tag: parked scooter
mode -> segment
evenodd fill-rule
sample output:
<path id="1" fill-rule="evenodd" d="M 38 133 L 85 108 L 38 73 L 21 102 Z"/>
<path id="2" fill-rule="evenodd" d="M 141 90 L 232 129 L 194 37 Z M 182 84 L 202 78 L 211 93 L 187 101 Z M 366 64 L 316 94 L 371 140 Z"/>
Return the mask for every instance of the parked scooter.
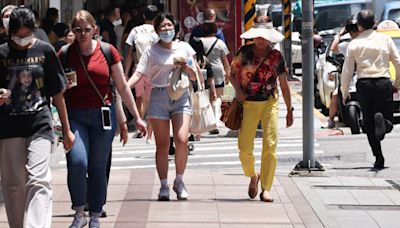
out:
<path id="1" fill-rule="evenodd" d="M 338 91 L 338 112 L 339 120 L 343 122 L 350 127 L 352 134 L 360 134 L 362 128 L 364 133 L 363 126 L 363 118 L 360 104 L 357 98 L 356 88 L 357 76 L 353 74 L 353 77 L 349 85 L 349 93 L 350 95 L 345 105 L 342 101 L 343 96 L 340 89 Z M 337 55 L 327 58 L 331 63 L 337 67 L 337 82 L 338 88 L 341 88 L 341 74 L 344 61 L 343 55 Z"/>

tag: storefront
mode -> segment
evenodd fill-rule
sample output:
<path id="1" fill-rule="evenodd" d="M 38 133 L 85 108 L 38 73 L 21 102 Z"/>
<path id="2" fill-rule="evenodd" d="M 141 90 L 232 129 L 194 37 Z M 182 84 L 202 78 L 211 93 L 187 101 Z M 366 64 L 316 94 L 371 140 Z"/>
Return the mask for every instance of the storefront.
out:
<path id="1" fill-rule="evenodd" d="M 225 41 L 230 51 L 229 57 L 231 58 L 241 44 L 240 36 L 242 24 L 241 14 L 241 1 L 219 0 L 180 0 L 178 1 L 172 1 L 177 3 L 171 5 L 171 12 L 177 16 L 181 23 L 181 27 L 184 33 L 184 40 L 188 41 L 192 30 L 198 25 L 203 23 L 203 16 L 202 11 L 207 8 L 211 8 L 215 10 L 217 17 L 216 22 L 219 28 L 221 28 L 224 34 Z"/>
<path id="2" fill-rule="evenodd" d="M 47 9 L 50 7 L 54 7 L 60 10 L 60 20 L 69 23 L 75 12 L 82 9 L 86 9 L 92 12 L 98 10 L 103 9 L 110 4 L 117 4 L 122 5 L 127 3 L 130 4 L 156 4 L 161 10 L 171 12 L 181 23 L 184 34 L 185 40 L 189 39 L 191 30 L 196 26 L 203 23 L 202 11 L 206 8 L 212 8 L 216 11 L 217 17 L 217 25 L 223 30 L 227 45 L 233 55 L 241 44 L 241 41 L 238 37 L 242 30 L 242 10 L 241 1 L 221 0 L 134 0 L 136 1 L 128 0 L 0 0 L 0 1 L 2 7 L 9 4 L 21 5 L 25 5 L 35 10 L 39 13 L 39 17 L 43 18 Z"/>

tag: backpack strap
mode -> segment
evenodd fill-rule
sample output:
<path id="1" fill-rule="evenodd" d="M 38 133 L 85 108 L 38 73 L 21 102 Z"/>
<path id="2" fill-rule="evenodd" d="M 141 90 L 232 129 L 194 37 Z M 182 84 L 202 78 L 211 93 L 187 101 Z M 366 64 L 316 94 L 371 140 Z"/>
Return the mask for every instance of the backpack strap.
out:
<path id="1" fill-rule="evenodd" d="M 208 51 L 205 55 L 207 58 L 208 56 L 211 52 L 215 46 L 218 41 L 218 38 L 216 38 L 215 42 L 214 42 Z"/>
<path id="2" fill-rule="evenodd" d="M 100 41 L 100 48 L 106 60 L 108 67 L 110 76 L 109 78 L 110 88 L 114 98 L 115 96 L 116 98 L 116 93 L 114 83 L 111 77 L 112 70 L 111 69 L 112 64 L 114 60 L 112 54 L 111 55 L 111 50 L 110 46 L 111 44 L 104 42 Z"/>
<path id="3" fill-rule="evenodd" d="M 109 68 L 109 72 L 111 75 L 111 66 L 114 60 L 112 55 L 111 52 L 110 44 L 105 42 L 100 41 L 100 48 L 105 58 Z M 61 63 L 64 68 L 66 67 L 68 60 L 68 49 L 70 45 L 69 43 L 68 45 L 61 46 L 61 50 L 62 56 Z"/>
<path id="4" fill-rule="evenodd" d="M 63 68 L 66 68 L 68 60 L 68 49 L 70 45 L 70 44 L 66 45 L 65 45 L 61 47 L 61 54 L 62 52 L 61 59 L 61 64 Z"/>
<path id="5" fill-rule="evenodd" d="M 110 44 L 105 42 L 100 41 L 100 48 L 107 62 L 109 69 L 109 73 L 111 76 L 111 66 L 113 62 L 113 60 L 114 60 L 112 55 L 111 52 Z"/>

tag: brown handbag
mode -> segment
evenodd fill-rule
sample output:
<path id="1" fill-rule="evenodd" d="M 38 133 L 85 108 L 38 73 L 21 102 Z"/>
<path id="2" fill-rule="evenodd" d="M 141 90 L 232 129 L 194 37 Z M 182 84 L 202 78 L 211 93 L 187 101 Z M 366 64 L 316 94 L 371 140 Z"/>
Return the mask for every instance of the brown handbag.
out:
<path id="1" fill-rule="evenodd" d="M 232 130 L 239 130 L 241 123 L 243 111 L 243 109 L 242 105 L 238 99 L 234 98 L 230 104 L 226 104 L 222 105 L 221 110 L 222 108 L 222 115 L 220 119 L 222 121 L 225 123 L 225 126 Z"/>
<path id="2" fill-rule="evenodd" d="M 241 102 L 236 98 L 234 98 L 232 102 L 230 104 L 226 104 L 221 106 L 222 111 L 222 115 L 220 119 L 221 121 L 225 123 L 225 126 L 232 130 L 239 130 L 240 128 L 242 118 L 243 114 L 243 108 Z M 254 74 L 255 75 L 257 75 L 259 71 L 261 65 L 265 60 L 268 56 L 270 52 L 269 52 L 258 65 Z"/>

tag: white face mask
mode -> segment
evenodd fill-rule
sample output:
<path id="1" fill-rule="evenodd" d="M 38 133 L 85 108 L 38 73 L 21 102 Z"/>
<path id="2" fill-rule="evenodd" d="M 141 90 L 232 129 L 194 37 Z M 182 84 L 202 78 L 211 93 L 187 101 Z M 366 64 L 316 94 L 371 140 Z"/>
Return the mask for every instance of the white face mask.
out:
<path id="1" fill-rule="evenodd" d="M 10 18 L 4 18 L 2 19 L 3 25 L 6 29 L 8 29 L 9 25 L 9 22 Z"/>
<path id="2" fill-rule="evenodd" d="M 21 38 L 16 36 L 12 36 L 11 39 L 13 41 L 19 46 L 24 47 L 30 44 L 33 40 L 33 34 L 24 38 Z"/>
<path id="3" fill-rule="evenodd" d="M 122 23 L 122 19 L 121 18 L 119 19 L 114 21 L 113 24 L 115 26 L 121 25 Z"/>

